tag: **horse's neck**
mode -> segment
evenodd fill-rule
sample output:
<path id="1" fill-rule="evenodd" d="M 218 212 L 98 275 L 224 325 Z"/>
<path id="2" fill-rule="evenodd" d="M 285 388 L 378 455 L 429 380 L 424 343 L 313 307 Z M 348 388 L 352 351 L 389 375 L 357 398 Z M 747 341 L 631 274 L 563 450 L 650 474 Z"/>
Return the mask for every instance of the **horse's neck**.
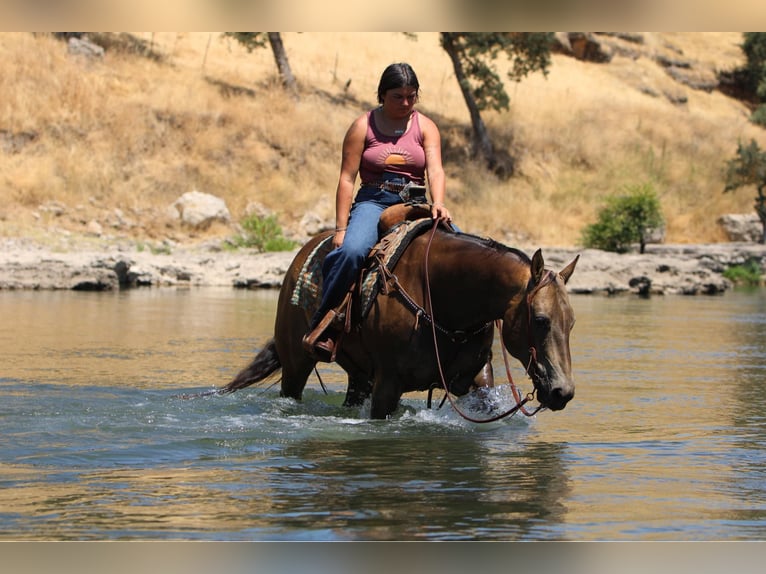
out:
<path id="1" fill-rule="evenodd" d="M 473 322 L 477 323 L 501 318 L 510 307 L 516 306 L 523 299 L 530 276 L 529 263 L 514 252 L 500 247 L 494 247 L 478 239 L 445 235 L 438 250 L 438 259 L 431 268 L 435 277 L 430 281 L 434 308 L 440 308 L 442 314 L 447 313 L 455 323 Z"/>

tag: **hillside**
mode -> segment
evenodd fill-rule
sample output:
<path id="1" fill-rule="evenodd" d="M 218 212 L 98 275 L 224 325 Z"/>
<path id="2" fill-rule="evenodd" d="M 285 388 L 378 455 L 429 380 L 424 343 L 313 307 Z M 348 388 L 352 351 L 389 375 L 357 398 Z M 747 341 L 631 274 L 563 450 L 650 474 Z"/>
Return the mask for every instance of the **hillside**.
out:
<path id="1" fill-rule="evenodd" d="M 297 101 L 284 94 L 276 80 L 276 70 L 270 49 L 249 52 L 213 33 L 137 33 L 108 36 L 104 58 L 91 59 L 68 54 L 66 43 L 46 35 L 0 32 L 0 196 L 0 236 L 46 238 L 62 233 L 71 237 L 103 234 L 138 241 L 187 241 L 233 233 L 224 226 L 193 234 L 167 219 L 166 208 L 182 193 L 196 189 L 224 198 L 236 221 L 253 201 L 273 211 L 287 231 L 298 235 L 297 224 L 308 210 L 332 221 L 341 137 L 354 117 L 374 105 L 379 72 L 392 61 L 409 61 L 420 76 L 422 97 L 419 108 L 441 126 L 451 212 L 461 228 L 511 242 L 549 246 L 576 246 L 582 226 L 593 220 L 603 198 L 628 186 L 651 182 L 659 193 L 667 223 L 667 241 L 681 243 L 715 242 L 725 239 L 715 222 L 721 213 L 752 212 L 752 192 L 722 193 L 722 167 L 736 150 L 737 141 L 753 138 L 766 147 L 766 132 L 749 123 L 747 107 L 713 88 L 717 71 L 732 69 L 743 62 L 740 33 L 644 33 L 628 39 L 603 36 L 613 53 L 609 63 L 587 62 L 556 53 L 547 78 L 537 74 L 509 87 L 511 111 L 483 114 L 497 147 L 518 158 L 516 175 L 500 180 L 469 159 L 467 150 L 469 119 L 446 54 L 439 46 L 437 33 L 421 33 L 414 40 L 400 33 L 283 33 L 283 40 L 301 91 Z"/>

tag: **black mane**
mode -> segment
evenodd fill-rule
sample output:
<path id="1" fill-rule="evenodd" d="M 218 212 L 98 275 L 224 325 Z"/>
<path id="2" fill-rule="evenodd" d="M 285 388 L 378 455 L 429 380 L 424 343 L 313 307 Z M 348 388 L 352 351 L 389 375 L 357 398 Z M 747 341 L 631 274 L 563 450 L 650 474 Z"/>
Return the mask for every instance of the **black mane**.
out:
<path id="1" fill-rule="evenodd" d="M 519 249 L 512 247 L 510 247 L 489 237 L 484 237 L 468 233 L 458 232 L 455 237 L 473 242 L 499 253 L 511 253 L 527 265 L 531 265 L 531 259 L 527 254 Z"/>

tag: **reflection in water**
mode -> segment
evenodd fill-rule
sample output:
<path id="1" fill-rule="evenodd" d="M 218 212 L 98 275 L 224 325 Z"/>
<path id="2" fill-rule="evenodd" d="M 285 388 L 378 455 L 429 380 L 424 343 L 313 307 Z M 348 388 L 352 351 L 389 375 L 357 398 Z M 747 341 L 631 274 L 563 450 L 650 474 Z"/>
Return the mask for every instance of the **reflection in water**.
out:
<path id="1" fill-rule="evenodd" d="M 575 298 L 578 318 L 572 349 L 578 381 L 578 399 L 573 406 L 574 420 L 548 416 L 539 418 L 540 433 L 550 440 L 569 440 L 576 466 L 585 471 L 574 490 L 568 516 L 573 538 L 584 536 L 591 527 L 573 516 L 588 515 L 597 522 L 612 520 L 613 537 L 635 539 L 725 539 L 757 537 L 754 525 L 762 526 L 766 507 L 762 485 L 747 502 L 741 500 L 742 481 L 751 482 L 754 473 L 741 474 L 736 461 L 752 457 L 737 444 L 744 434 L 738 415 L 742 406 L 735 398 L 745 386 L 740 376 L 743 365 L 763 365 L 766 358 L 765 340 L 752 331 L 754 316 L 766 321 L 762 301 L 763 291 L 748 295 L 739 291 L 721 298 L 654 298 L 648 301 L 632 298 Z M 750 356 L 743 355 L 739 340 L 746 331 L 756 337 Z M 763 426 L 757 432 L 757 458 L 764 463 Z M 745 408 L 763 418 L 764 403 L 750 403 Z M 577 424 L 583 414 L 589 423 Z M 738 319 L 747 316 L 747 326 Z"/>
<path id="2" fill-rule="evenodd" d="M 151 289 L 112 293 L 0 293 L 0 529 L 0 539 L 67 540 L 106 539 L 316 540 L 758 539 L 765 524 L 766 298 L 763 290 L 697 298 L 572 297 L 578 319 L 571 342 L 578 396 L 564 411 L 482 425 L 466 423 L 447 407 L 428 411 L 422 395 L 409 396 L 391 421 L 369 421 L 365 409 L 342 408 L 344 376 L 335 366 L 319 367 L 330 394 L 324 395 L 312 377 L 303 403 L 278 398 L 278 388 L 251 389 L 227 396 L 181 401 L 178 392 L 209 389 L 227 381 L 271 335 L 277 296 L 274 292 Z M 513 374 L 527 387 L 520 365 Z"/>
<path id="3" fill-rule="evenodd" d="M 435 436 L 384 436 L 380 438 L 337 442 L 306 441 L 296 446 L 294 453 L 303 465 L 288 465 L 278 471 L 276 480 L 290 484 L 306 484 L 307 490 L 279 489 L 285 493 L 280 501 L 284 509 L 305 508 L 305 512 L 279 512 L 282 526 L 308 531 L 316 528 L 333 532 L 333 537 L 379 540 L 412 539 L 516 539 L 545 537 L 547 525 L 553 530 L 560 519 L 565 480 L 550 445 L 532 445 L 522 450 L 504 448 L 495 452 L 479 438 L 470 434 L 440 433 Z M 317 500 L 322 500 L 333 510 L 317 514 Z"/>

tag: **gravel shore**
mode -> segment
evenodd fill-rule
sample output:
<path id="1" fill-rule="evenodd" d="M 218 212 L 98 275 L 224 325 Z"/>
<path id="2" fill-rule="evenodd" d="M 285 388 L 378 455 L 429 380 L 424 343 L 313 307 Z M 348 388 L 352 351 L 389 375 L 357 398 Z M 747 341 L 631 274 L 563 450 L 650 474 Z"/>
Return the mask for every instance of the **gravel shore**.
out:
<path id="1" fill-rule="evenodd" d="M 57 289 L 92 290 L 168 286 L 227 286 L 233 288 L 278 288 L 296 252 L 261 253 L 245 249 L 231 251 L 222 249 L 220 242 L 154 248 L 142 247 L 134 242 L 57 243 L 39 242 L 26 238 L 0 238 L 0 289 L 52 290 Z M 568 287 L 572 293 L 612 294 L 623 293 L 658 294 L 718 294 L 733 287 L 723 275 L 723 270 L 754 258 L 766 270 L 766 246 L 748 243 L 721 243 L 700 245 L 648 245 L 645 253 L 618 254 L 590 249 L 560 248 L 543 248 L 546 266 L 558 270 L 579 253 L 580 259 Z M 531 255 L 534 247 L 523 249 Z"/>

